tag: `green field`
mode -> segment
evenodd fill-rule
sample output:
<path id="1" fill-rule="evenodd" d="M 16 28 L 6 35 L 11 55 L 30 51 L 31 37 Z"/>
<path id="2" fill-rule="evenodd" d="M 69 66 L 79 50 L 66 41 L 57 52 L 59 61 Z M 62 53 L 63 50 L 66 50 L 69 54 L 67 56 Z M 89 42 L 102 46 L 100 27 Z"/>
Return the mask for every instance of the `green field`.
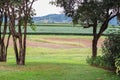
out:
<path id="1" fill-rule="evenodd" d="M 52 34 L 53 36 L 53 34 L 64 35 L 92 35 L 93 33 L 93 28 L 92 27 L 90 28 L 85 28 L 81 25 L 66 24 L 41 24 L 37 25 L 37 24 L 34 26 L 28 26 L 27 29 L 27 34 L 31 34 L 32 35 L 36 34 L 37 35 L 44 34 L 48 34 L 48 35 Z M 120 26 L 111 26 L 109 25 L 108 29 L 102 34 L 106 34 L 104 35 L 108 34 L 108 31 L 111 30 L 116 30 L 120 29 Z M 18 30 L 16 26 L 16 32 Z M 99 26 L 98 28 L 97 32 L 99 30 Z M 7 31 L 8 32 L 9 32 L 8 28 Z"/>
<path id="2" fill-rule="evenodd" d="M 39 34 L 92 34 L 92 28 L 88 29 L 87 29 L 80 27 L 73 27 L 65 26 L 67 27 L 63 26 L 65 27 L 61 26 L 62 27 L 54 26 L 49 27 L 51 26 L 36 26 L 36 30 L 34 31 L 30 28 L 28 28 L 28 33 L 31 33 L 36 34 L 34 33 Z"/>
<path id="3" fill-rule="evenodd" d="M 90 35 L 94 32 L 91 31 L 93 31 L 92 27 L 90 28 L 84 28 L 80 25 L 75 25 L 75 26 L 72 24 L 40 24 L 35 26 L 35 30 L 33 31 L 29 26 L 28 29 L 28 33 L 31 34 L 29 33 L 34 34 L 68 34 L 73 35 L 71 34 L 78 35 Z M 113 27 L 115 26 L 111 26 L 109 25 L 108 29 L 103 33 L 106 34 L 107 34 L 109 30 L 118 29 L 119 29 L 119 26 Z"/>
<path id="4" fill-rule="evenodd" d="M 27 47 L 26 65 L 24 66 L 17 66 L 15 63 L 15 58 L 13 53 L 14 53 L 12 48 L 10 47 L 9 46 L 8 53 L 8 59 L 7 63 L 0 63 L 0 80 L 120 80 L 120 77 L 116 75 L 112 72 L 99 68 L 94 67 L 87 64 L 86 61 L 87 56 L 90 56 L 91 54 L 91 49 L 89 48 L 84 48 L 66 49 L 54 49 L 35 47 L 37 48 L 31 47 Z M 33 39 L 41 38 L 55 37 L 64 38 L 84 38 L 91 39 L 91 37 L 84 36 L 63 36 L 42 35 L 38 36 L 28 36 L 28 40 L 29 39 L 35 38 Z M 99 48 L 99 53 L 100 55 L 101 51 Z"/>

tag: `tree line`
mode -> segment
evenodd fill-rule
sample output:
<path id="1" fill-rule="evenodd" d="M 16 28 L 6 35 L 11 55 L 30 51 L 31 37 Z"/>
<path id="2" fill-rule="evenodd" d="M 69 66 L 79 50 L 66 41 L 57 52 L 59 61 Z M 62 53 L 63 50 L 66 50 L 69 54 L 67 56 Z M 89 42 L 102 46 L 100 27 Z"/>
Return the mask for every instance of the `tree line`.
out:
<path id="1" fill-rule="evenodd" d="M 0 61 L 6 62 L 7 58 L 7 51 L 9 43 L 10 37 L 12 37 L 13 41 L 14 51 L 16 58 L 16 63 L 19 65 L 24 65 L 25 63 L 26 47 L 26 39 L 27 25 L 30 24 L 31 24 L 31 18 L 34 14 L 32 7 L 32 6 L 35 1 L 36 0 L 0 0 Z M 9 29 L 9 33 L 8 36 L 6 36 L 7 29 L 8 31 Z M 4 39 L 7 37 L 7 41 Z"/>

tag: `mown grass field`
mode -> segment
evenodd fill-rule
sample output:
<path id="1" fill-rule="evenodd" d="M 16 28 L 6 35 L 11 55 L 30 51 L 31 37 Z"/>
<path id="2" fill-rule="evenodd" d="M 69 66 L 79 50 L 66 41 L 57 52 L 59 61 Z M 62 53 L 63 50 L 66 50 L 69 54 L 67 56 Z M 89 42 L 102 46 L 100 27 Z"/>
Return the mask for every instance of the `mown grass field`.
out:
<path id="1" fill-rule="evenodd" d="M 14 53 L 12 48 L 11 46 L 8 50 L 8 59 L 7 63 L 0 63 L 0 80 L 120 80 L 120 77 L 116 75 L 112 72 L 99 68 L 94 67 L 87 64 L 86 61 L 87 56 L 90 56 L 91 54 L 91 49 L 89 48 L 83 48 L 65 49 L 52 49 L 48 48 L 32 47 L 27 47 L 26 65 L 24 66 L 17 66 L 15 63 L 15 58 L 13 53 Z M 30 39 L 34 38 L 34 40 L 37 38 L 42 38 L 52 37 L 71 38 L 69 37 L 76 38 L 92 38 L 91 36 L 87 37 L 88 36 L 63 36 L 47 35 L 44 35 L 40 36 L 28 36 L 28 39 Z M 101 51 L 99 48 L 99 53 L 100 55 Z"/>

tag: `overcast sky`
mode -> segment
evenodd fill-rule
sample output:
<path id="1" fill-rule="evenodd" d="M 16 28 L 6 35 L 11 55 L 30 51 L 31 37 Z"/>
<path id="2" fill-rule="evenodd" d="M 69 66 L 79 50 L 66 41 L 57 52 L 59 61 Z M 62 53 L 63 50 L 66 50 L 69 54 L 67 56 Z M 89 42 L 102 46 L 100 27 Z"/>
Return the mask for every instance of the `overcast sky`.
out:
<path id="1" fill-rule="evenodd" d="M 43 16 L 49 14 L 54 14 L 54 13 L 58 14 L 62 13 L 62 9 L 48 3 L 52 0 L 38 0 L 34 3 L 33 7 L 36 11 L 36 16 Z"/>

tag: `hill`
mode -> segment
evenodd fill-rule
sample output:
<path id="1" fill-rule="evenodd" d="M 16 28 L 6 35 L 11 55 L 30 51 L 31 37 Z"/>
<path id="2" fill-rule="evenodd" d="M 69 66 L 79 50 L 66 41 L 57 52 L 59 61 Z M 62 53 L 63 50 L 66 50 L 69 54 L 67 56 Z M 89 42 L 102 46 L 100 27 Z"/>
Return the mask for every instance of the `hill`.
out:
<path id="1" fill-rule="evenodd" d="M 72 21 L 72 19 L 68 17 L 63 14 L 49 14 L 49 15 L 38 17 L 33 17 L 33 21 L 36 23 L 71 23 Z"/>
<path id="2" fill-rule="evenodd" d="M 33 20 L 35 24 L 44 23 L 71 23 L 72 21 L 73 20 L 69 17 L 65 16 L 65 14 L 49 14 L 49 15 L 38 17 L 33 17 Z M 114 26 L 118 25 L 116 16 L 115 18 L 114 18 L 108 23 L 111 25 L 116 25 Z"/>

